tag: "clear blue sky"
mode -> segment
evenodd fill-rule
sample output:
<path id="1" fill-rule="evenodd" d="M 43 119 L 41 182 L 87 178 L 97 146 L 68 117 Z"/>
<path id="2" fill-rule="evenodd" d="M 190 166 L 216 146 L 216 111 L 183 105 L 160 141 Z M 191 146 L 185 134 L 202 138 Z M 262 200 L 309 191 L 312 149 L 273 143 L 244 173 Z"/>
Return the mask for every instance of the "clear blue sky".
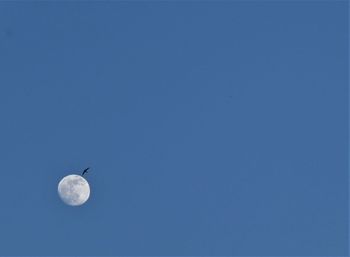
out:
<path id="1" fill-rule="evenodd" d="M 87 2 L 17 2 L 0 2 L 0 255 L 305 255 L 346 255 L 348 251 L 348 34 L 348 1 L 209 1 Z M 62 176 L 78 172 L 89 165 L 92 169 L 87 177 L 92 189 L 91 198 L 83 207 L 75 208 L 64 205 L 57 195 L 57 185 Z"/>

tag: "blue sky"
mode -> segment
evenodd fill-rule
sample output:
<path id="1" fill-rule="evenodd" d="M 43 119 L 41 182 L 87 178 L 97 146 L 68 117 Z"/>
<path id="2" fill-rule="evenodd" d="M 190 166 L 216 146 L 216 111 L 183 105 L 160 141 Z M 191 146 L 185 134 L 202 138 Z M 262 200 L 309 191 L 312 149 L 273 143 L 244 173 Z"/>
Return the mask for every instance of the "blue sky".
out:
<path id="1" fill-rule="evenodd" d="M 190 255 L 323 256 L 348 254 L 348 9 L 348 1 L 205 1 L 61 2 L 0 2 L 0 246 L 0 255 Z M 76 208 L 63 205 L 57 194 L 57 184 L 63 176 L 78 172 L 88 166 L 92 169 L 86 177 L 92 189 L 91 197 L 85 205 Z"/>

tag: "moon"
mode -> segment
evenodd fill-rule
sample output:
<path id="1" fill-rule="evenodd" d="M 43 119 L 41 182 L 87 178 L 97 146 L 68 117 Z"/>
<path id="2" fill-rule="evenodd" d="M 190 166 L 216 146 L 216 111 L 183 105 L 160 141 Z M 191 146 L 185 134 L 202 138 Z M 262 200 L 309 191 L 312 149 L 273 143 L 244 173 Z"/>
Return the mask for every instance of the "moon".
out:
<path id="1" fill-rule="evenodd" d="M 79 175 L 72 174 L 72 175 L 65 176 L 59 183 L 58 186 L 58 193 L 63 202 L 68 205 L 73 206 L 78 206 L 83 204 L 89 199 L 90 193 L 90 187 L 86 179 Z"/>

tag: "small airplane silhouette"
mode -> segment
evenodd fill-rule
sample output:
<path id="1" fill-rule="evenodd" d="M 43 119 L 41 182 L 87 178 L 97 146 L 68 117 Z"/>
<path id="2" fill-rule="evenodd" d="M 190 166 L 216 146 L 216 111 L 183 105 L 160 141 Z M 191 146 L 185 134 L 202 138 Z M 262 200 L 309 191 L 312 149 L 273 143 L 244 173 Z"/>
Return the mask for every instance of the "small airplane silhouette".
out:
<path id="1" fill-rule="evenodd" d="M 82 172 L 82 176 L 84 176 L 85 172 L 86 174 L 90 168 L 89 166 L 88 168 L 87 168 Z"/>

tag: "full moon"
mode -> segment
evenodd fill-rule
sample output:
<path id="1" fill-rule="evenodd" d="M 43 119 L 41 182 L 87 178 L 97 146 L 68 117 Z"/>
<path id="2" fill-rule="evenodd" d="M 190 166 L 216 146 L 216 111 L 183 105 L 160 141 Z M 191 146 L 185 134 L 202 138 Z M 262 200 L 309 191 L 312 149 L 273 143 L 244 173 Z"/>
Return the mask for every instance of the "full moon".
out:
<path id="1" fill-rule="evenodd" d="M 78 206 L 84 204 L 88 199 L 90 195 L 90 187 L 86 179 L 79 175 L 73 175 L 75 174 L 66 176 L 59 182 L 58 187 L 58 193 L 63 202 L 69 205 L 74 206 Z"/>

